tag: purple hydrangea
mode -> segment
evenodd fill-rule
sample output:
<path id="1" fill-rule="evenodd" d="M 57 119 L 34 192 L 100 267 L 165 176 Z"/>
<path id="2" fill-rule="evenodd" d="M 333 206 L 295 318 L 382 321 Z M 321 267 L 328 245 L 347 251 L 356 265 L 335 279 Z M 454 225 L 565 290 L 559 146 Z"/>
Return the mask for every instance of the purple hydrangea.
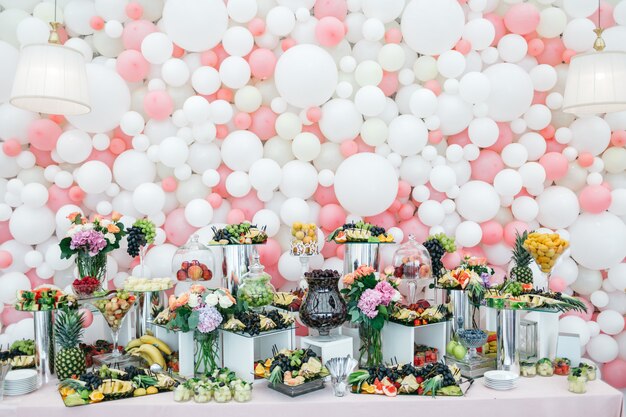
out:
<path id="1" fill-rule="evenodd" d="M 94 256 L 101 252 L 107 245 L 107 242 L 103 234 L 93 229 L 79 231 L 72 236 L 70 244 L 70 248 L 74 250 L 84 250 L 88 252 L 90 256 Z"/>
<path id="2" fill-rule="evenodd" d="M 380 292 L 373 289 L 368 289 L 363 292 L 358 302 L 357 306 L 367 317 L 371 319 L 375 318 L 378 314 L 377 308 L 382 302 L 382 295 Z"/>
<path id="3" fill-rule="evenodd" d="M 487 273 L 483 272 L 480 276 L 482 280 L 484 286 L 488 288 L 490 287 L 490 281 L 491 275 Z"/>
<path id="4" fill-rule="evenodd" d="M 375 290 L 381 294 L 381 304 L 388 306 L 392 300 L 396 292 L 396 291 L 390 283 L 386 281 L 381 281 L 376 285 Z"/>
<path id="5" fill-rule="evenodd" d="M 223 317 L 215 307 L 211 306 L 205 306 L 199 310 L 199 322 L 197 328 L 201 333 L 209 333 L 213 331 L 218 328 L 222 321 Z"/>

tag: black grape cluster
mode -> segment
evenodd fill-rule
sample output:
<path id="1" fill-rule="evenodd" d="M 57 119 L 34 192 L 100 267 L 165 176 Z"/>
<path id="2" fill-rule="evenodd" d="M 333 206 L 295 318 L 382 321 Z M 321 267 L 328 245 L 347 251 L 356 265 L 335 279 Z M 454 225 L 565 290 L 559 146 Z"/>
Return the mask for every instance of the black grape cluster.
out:
<path id="1" fill-rule="evenodd" d="M 135 257 L 139 255 L 140 248 L 146 245 L 147 242 L 146 237 L 143 232 L 139 227 L 133 226 L 127 230 L 127 241 L 128 243 L 127 248 L 127 252 L 130 256 Z"/>
<path id="2" fill-rule="evenodd" d="M 246 326 L 245 331 L 253 336 L 259 334 L 261 330 L 260 318 L 258 314 L 254 312 L 250 311 L 246 311 L 242 312 L 235 313 L 235 318 L 239 320 Z"/>
<path id="3" fill-rule="evenodd" d="M 445 251 L 439 240 L 435 239 L 430 239 L 423 243 L 424 247 L 428 250 L 431 260 L 433 274 L 436 278 L 440 278 L 442 276 L 444 269 L 441 259 L 445 253 Z"/>
<path id="4" fill-rule="evenodd" d="M 93 390 L 97 389 L 102 383 L 102 380 L 99 375 L 96 374 L 92 372 L 88 372 L 80 376 L 80 380 L 85 382 L 86 384 L 86 388 Z"/>

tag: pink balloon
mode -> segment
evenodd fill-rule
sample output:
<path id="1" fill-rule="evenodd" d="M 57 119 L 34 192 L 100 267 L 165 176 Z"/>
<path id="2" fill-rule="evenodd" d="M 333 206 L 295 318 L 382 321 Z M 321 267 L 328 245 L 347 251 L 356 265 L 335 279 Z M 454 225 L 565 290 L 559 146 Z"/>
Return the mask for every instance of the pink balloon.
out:
<path id="1" fill-rule="evenodd" d="M 482 16 L 487 20 L 491 22 L 495 29 L 495 36 L 491 46 L 496 46 L 501 38 L 507 33 L 507 31 L 502 17 L 494 13 L 489 13 Z"/>
<path id="2" fill-rule="evenodd" d="M 217 193 L 224 198 L 228 198 L 229 195 L 225 187 L 225 182 L 228 175 L 233 171 L 228 168 L 223 164 L 218 167 L 217 171 L 220 175 L 220 182 L 216 186 L 212 188 L 213 193 Z"/>
<path id="3" fill-rule="evenodd" d="M 396 220 L 394 215 L 388 211 L 385 211 L 377 215 L 368 217 L 365 219 L 368 223 L 382 227 L 387 230 L 392 227 L 396 226 Z"/>
<path id="4" fill-rule="evenodd" d="M 567 285 L 567 284 L 563 278 L 559 277 L 553 277 L 555 276 L 551 277 L 550 278 L 549 283 L 549 287 L 551 291 L 558 292 L 562 292 L 566 289 Z"/>
<path id="5" fill-rule="evenodd" d="M 513 33 L 524 35 L 533 32 L 538 26 L 540 19 L 540 14 L 536 7 L 530 3 L 518 3 L 509 8 L 509 9 L 504 16 L 504 23 L 507 29 Z"/>
<path id="6" fill-rule="evenodd" d="M 92 312 L 89 309 L 83 308 L 78 311 L 83 314 L 84 321 L 83 322 L 83 328 L 88 328 L 93 322 L 94 317 Z"/>
<path id="7" fill-rule="evenodd" d="M 275 124 L 277 116 L 270 108 L 263 106 L 251 114 L 252 120 L 249 130 L 256 134 L 261 140 L 267 140 L 275 136 L 276 136 Z"/>
<path id="8" fill-rule="evenodd" d="M 51 158 L 51 152 L 47 151 L 43 151 L 38 149 L 32 146 L 29 150 L 35 157 L 36 165 L 44 168 L 50 165 L 56 165 L 56 162 Z"/>
<path id="9" fill-rule="evenodd" d="M 125 11 L 128 17 L 134 20 L 140 19 L 143 13 L 143 7 L 140 3 L 132 2 L 126 5 Z"/>
<path id="10" fill-rule="evenodd" d="M 434 131 L 429 131 L 428 136 L 428 141 L 433 144 L 439 144 L 443 139 L 443 135 L 441 131 L 439 130 L 432 130 Z"/>
<path id="11" fill-rule="evenodd" d="M 58 124 L 48 119 L 37 119 L 30 124 L 27 131 L 27 137 L 32 146 L 43 151 L 51 151 L 56 147 L 56 143 L 63 130 Z"/>
<path id="12" fill-rule="evenodd" d="M 430 193 L 430 200 L 435 200 L 439 202 L 441 202 L 447 198 L 446 194 L 442 192 L 437 191 L 433 188 L 432 187 L 430 183 L 427 183 L 426 185 L 428 189 L 429 187 Z"/>
<path id="13" fill-rule="evenodd" d="M 324 187 L 320 185 L 315 192 L 313 196 L 314 200 L 315 201 L 322 206 L 333 203 L 338 205 L 339 203 L 335 194 L 333 186 L 328 187 Z"/>
<path id="14" fill-rule="evenodd" d="M 314 16 L 318 19 L 322 19 L 325 17 L 329 17 L 331 16 L 341 21 L 345 19 L 348 10 L 347 6 L 347 2 L 344 0 L 316 0 L 314 7 Z"/>
<path id="15" fill-rule="evenodd" d="M 36 272 L 36 269 L 30 269 L 30 270 L 25 273 L 25 274 L 28 278 L 31 284 L 31 288 L 35 288 L 42 285 L 49 285 L 52 283 L 51 280 L 45 280 L 38 276 Z"/>
<path id="16" fill-rule="evenodd" d="M 60 189 L 57 185 L 52 184 L 48 189 L 49 196 L 48 200 L 46 204 L 51 210 L 56 212 L 58 210 L 64 205 L 73 204 L 73 202 L 69 196 L 69 189 Z"/>
<path id="17" fill-rule="evenodd" d="M 484 182 L 492 183 L 497 173 L 504 169 L 504 164 L 501 157 L 497 152 L 486 149 L 480 151 L 479 157 L 475 160 L 470 162 L 471 168 L 471 178 L 475 180 L 486 181 Z"/>
<path id="18" fill-rule="evenodd" d="M 411 185 L 407 182 L 401 179 L 398 183 L 398 198 L 407 198 L 410 196 L 411 192 Z"/>
<path id="19" fill-rule="evenodd" d="M 467 55 L 471 50 L 471 42 L 467 40 L 463 39 L 461 39 L 456 44 L 454 49 L 463 54 L 463 55 Z"/>
<path id="20" fill-rule="evenodd" d="M 249 128 L 252 122 L 252 120 L 251 116 L 247 113 L 243 112 L 238 112 L 233 119 L 236 128 L 240 130 L 245 130 Z"/>
<path id="21" fill-rule="evenodd" d="M 516 232 L 521 234 L 525 231 L 531 231 L 527 223 L 520 221 L 514 220 L 505 225 L 504 230 L 504 240 L 507 245 L 513 247 L 515 243 Z"/>
<path id="22" fill-rule="evenodd" d="M 7 221 L 2 221 L 4 222 L 0 222 L 0 244 L 13 239 L 13 237 L 10 232 L 9 226 L 9 222 Z"/>
<path id="23" fill-rule="evenodd" d="M 337 245 L 336 250 L 336 257 L 337 257 L 342 260 L 344 259 L 345 253 L 345 245 Z"/>
<path id="24" fill-rule="evenodd" d="M 287 282 L 280 274 L 278 270 L 277 264 L 272 265 L 268 266 L 264 264 L 265 268 L 265 272 L 269 274 L 272 277 L 270 283 L 277 289 L 281 287 L 287 283 Z"/>
<path id="25" fill-rule="evenodd" d="M 5 141 L 2 145 L 2 150 L 4 154 L 10 157 L 14 157 L 18 156 L 21 151 L 21 146 L 20 142 L 16 139 L 10 139 Z"/>
<path id="26" fill-rule="evenodd" d="M 163 228 L 166 234 L 166 237 L 169 242 L 175 245 L 180 246 L 185 243 L 188 239 L 197 229 L 189 224 L 185 219 L 184 208 L 176 208 L 167 215 Z"/>
<path id="27" fill-rule="evenodd" d="M 381 81 L 378 86 L 383 92 L 388 97 L 396 93 L 398 89 L 399 85 L 398 75 L 397 72 L 389 72 L 383 71 L 383 77 Z"/>
<path id="28" fill-rule="evenodd" d="M 231 209 L 227 215 L 227 222 L 230 224 L 237 224 L 242 222 L 246 219 L 245 215 L 243 211 L 239 209 Z"/>
<path id="29" fill-rule="evenodd" d="M 605 364 L 602 368 L 602 374 L 603 380 L 617 389 L 622 389 L 626 388 L 626 361 L 620 358 L 614 360 Z"/>
<path id="30" fill-rule="evenodd" d="M 612 132 L 611 139 L 611 144 L 614 146 L 620 147 L 626 145 L 626 131 L 624 130 L 614 130 L 616 131 Z"/>
<path id="31" fill-rule="evenodd" d="M 416 241 L 421 242 L 425 241 L 429 234 L 429 227 L 423 224 L 415 217 L 410 219 L 402 222 L 398 225 L 403 232 L 405 237 L 410 234 L 414 235 Z"/>
<path id="32" fill-rule="evenodd" d="M 603 0 L 600 5 L 599 10 L 597 8 L 594 13 L 587 17 L 589 19 L 593 22 L 598 22 L 598 11 L 600 14 L 600 20 L 603 28 L 608 28 L 615 25 L 614 15 L 613 17 L 614 10 L 613 5 Z"/>
<path id="33" fill-rule="evenodd" d="M 158 31 L 157 27 L 152 22 L 145 20 L 134 20 L 126 23 L 122 34 L 122 41 L 126 50 L 131 49 L 139 51 L 141 50 L 141 45 L 145 37 L 150 34 Z"/>
<path id="34" fill-rule="evenodd" d="M 449 270 L 451 270 L 457 268 L 460 264 L 462 259 L 461 256 L 458 251 L 454 251 L 456 252 L 449 253 L 445 253 L 442 258 L 442 262 L 445 268 Z"/>
<path id="35" fill-rule="evenodd" d="M 612 201 L 611 190 L 601 185 L 587 185 L 582 190 L 579 195 L 580 206 L 584 211 L 595 214 L 600 213 L 608 209 Z"/>
<path id="36" fill-rule="evenodd" d="M 282 253 L 281 245 L 274 239 L 268 237 L 266 244 L 258 246 L 258 251 L 260 258 L 260 263 L 266 267 L 276 265 Z"/>
<path id="37" fill-rule="evenodd" d="M 568 169 L 568 163 L 567 158 L 560 153 L 554 152 L 548 152 L 539 159 L 539 163 L 544 167 L 546 174 L 546 179 L 550 181 L 557 180 L 564 177 L 567 173 Z"/>
<path id="38" fill-rule="evenodd" d="M 11 266 L 13 262 L 13 258 L 12 254 L 8 251 L 4 250 L 0 250 L 0 269 L 4 269 L 9 267 Z"/>
<path id="39" fill-rule="evenodd" d="M 272 77 L 276 63 L 276 57 L 271 50 L 263 48 L 257 48 L 248 56 L 248 62 L 253 76 L 262 80 Z"/>
<path id="40" fill-rule="evenodd" d="M 340 205 L 336 204 L 328 204 L 321 207 L 319 214 L 319 223 L 323 229 L 332 231 L 344 224 L 346 214 L 344 210 Z"/>
<path id="41" fill-rule="evenodd" d="M 230 200 L 232 209 L 237 209 L 241 210 L 244 214 L 245 218 L 251 220 L 256 213 L 264 207 L 264 203 L 258 199 L 256 192 L 249 192 L 246 196 L 238 198 L 231 198 Z"/>
<path id="42" fill-rule="evenodd" d="M 138 82 L 144 80 L 150 69 L 150 65 L 139 51 L 131 49 L 127 49 L 118 56 L 116 63 L 116 69 L 117 71 L 123 79 L 129 82 Z"/>
<path id="43" fill-rule="evenodd" d="M 105 23 L 102 17 L 98 16 L 92 16 L 90 19 L 90 25 L 94 30 L 98 31 L 103 29 Z"/>
<path id="44" fill-rule="evenodd" d="M 322 114 L 321 109 L 320 107 L 310 107 L 307 111 L 306 113 L 307 119 L 313 123 L 317 123 L 321 118 Z"/>
<path id="45" fill-rule="evenodd" d="M 499 243 L 502 239 L 504 235 L 504 231 L 502 226 L 498 222 L 491 220 L 481 224 L 482 236 L 481 243 L 489 245 L 493 245 Z"/>
<path id="46" fill-rule="evenodd" d="M 536 38 L 531 40 L 528 42 L 528 54 L 535 57 L 541 54 L 544 50 L 545 46 L 543 40 L 539 39 L 540 38 Z"/>
<path id="47" fill-rule="evenodd" d="M 407 220 L 411 218 L 415 213 L 415 206 L 410 203 L 406 203 L 401 206 L 401 207 L 398 212 L 398 216 L 400 220 Z"/>
<path id="48" fill-rule="evenodd" d="M 386 31 L 385 36 L 385 42 L 388 43 L 392 43 L 397 44 L 401 42 L 402 38 L 402 34 L 399 28 L 391 28 Z"/>
<path id="49" fill-rule="evenodd" d="M 170 176 L 170 177 L 163 178 L 161 185 L 164 191 L 167 192 L 173 192 L 175 191 L 177 187 L 177 183 L 175 177 Z"/>
<path id="50" fill-rule="evenodd" d="M 537 59 L 540 64 L 546 64 L 554 66 L 561 64 L 563 52 L 565 51 L 565 47 L 560 36 L 555 38 L 551 38 L 543 39 L 544 49 L 542 53 L 537 56 Z"/>
<path id="51" fill-rule="evenodd" d="M 513 133 L 510 127 L 510 123 L 497 122 L 497 124 L 499 129 L 499 133 L 497 141 L 491 147 L 485 148 L 496 152 L 501 153 L 504 147 L 513 142 Z"/>
<path id="52" fill-rule="evenodd" d="M 338 18 L 331 16 L 327 16 L 320 19 L 317 24 L 315 30 L 315 36 L 320 45 L 330 47 L 335 46 L 343 40 L 345 33 L 345 28 L 343 23 Z"/>
<path id="53" fill-rule="evenodd" d="M 462 248 L 461 252 L 463 257 L 468 256 L 482 258 L 486 258 L 486 256 L 484 250 L 479 246 L 474 246 L 472 247 L 466 247 Z"/>
<path id="54" fill-rule="evenodd" d="M 69 188 L 69 190 L 68 194 L 70 199 L 73 203 L 80 204 L 84 198 L 85 197 L 85 193 L 80 187 L 76 185 Z"/>
<path id="55" fill-rule="evenodd" d="M 470 144 L 471 142 L 468 135 L 468 129 L 465 129 L 459 133 L 448 137 L 447 140 L 448 145 L 456 144 L 463 147 L 464 146 Z"/>
<path id="56" fill-rule="evenodd" d="M 91 161 L 96 160 L 104 163 L 110 168 L 112 168 L 114 162 L 117 156 L 117 155 L 113 153 L 110 149 L 102 151 L 100 151 L 93 149 L 89 157 L 88 157 L 87 161 Z M 112 143 L 114 139 L 113 138 Z"/>
<path id="57" fill-rule="evenodd" d="M 594 161 L 594 157 L 591 153 L 583 151 L 579 153 L 577 160 L 578 164 L 582 167 L 586 168 L 591 166 L 592 165 Z"/>
<path id="58" fill-rule="evenodd" d="M 160 90 L 155 91 L 150 91 L 145 95 L 143 103 L 146 114 L 151 118 L 158 120 L 162 120 L 168 117 L 173 112 L 174 104 L 172 99 L 167 92 Z"/>
<path id="59" fill-rule="evenodd" d="M 222 204 L 223 200 L 223 198 L 220 194 L 216 193 L 212 193 L 207 197 L 207 201 L 211 204 L 211 206 L 215 209 L 219 208 Z"/>
<path id="60" fill-rule="evenodd" d="M 350 140 L 348 141 L 342 142 L 340 146 L 340 150 L 342 154 L 346 158 L 355 154 L 358 152 L 358 146 L 355 141 Z"/>
<path id="61" fill-rule="evenodd" d="M 428 89 L 432 91 L 437 96 L 442 93 L 440 92 L 442 91 L 441 84 L 436 80 L 429 80 L 425 82 L 423 86 Z"/>
<path id="62" fill-rule="evenodd" d="M 260 18 L 257 17 L 253 19 L 248 23 L 248 28 L 253 35 L 254 36 L 258 36 L 262 35 L 265 31 L 265 22 Z"/>
<path id="63" fill-rule="evenodd" d="M 5 326 L 16 323 L 24 319 L 28 318 L 32 318 L 32 313 L 15 310 L 14 305 L 6 304 L 3 311 L 0 314 L 0 321 Z"/>

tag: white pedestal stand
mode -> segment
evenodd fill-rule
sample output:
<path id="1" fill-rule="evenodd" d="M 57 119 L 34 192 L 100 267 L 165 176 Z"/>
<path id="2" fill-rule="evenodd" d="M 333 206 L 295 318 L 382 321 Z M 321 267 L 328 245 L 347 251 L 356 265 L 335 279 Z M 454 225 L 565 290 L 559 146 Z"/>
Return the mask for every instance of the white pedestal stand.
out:
<path id="1" fill-rule="evenodd" d="M 333 335 L 331 336 L 309 336 L 301 338 L 300 343 L 303 350 L 309 348 L 315 352 L 321 357 L 324 364 L 332 358 L 339 357 L 353 356 L 353 341 L 352 337 L 337 335 Z"/>
<path id="2" fill-rule="evenodd" d="M 409 363 L 413 364 L 415 344 L 419 344 L 437 348 L 438 350 L 438 360 L 442 359 L 445 352 L 446 346 L 447 326 L 448 322 L 444 322 L 414 327 L 402 325 L 392 322 L 387 322 L 383 328 L 382 335 L 383 361 L 386 362 L 396 361 L 401 364 Z"/>

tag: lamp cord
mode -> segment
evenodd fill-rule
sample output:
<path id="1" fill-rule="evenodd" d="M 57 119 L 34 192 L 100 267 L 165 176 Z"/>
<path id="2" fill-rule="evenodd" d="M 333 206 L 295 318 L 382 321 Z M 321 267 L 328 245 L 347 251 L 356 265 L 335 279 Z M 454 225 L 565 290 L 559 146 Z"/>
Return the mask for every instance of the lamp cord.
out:
<path id="1" fill-rule="evenodd" d="M 594 43 L 593 48 L 597 51 L 599 52 L 604 50 L 606 45 L 605 46 L 605 42 L 602 37 L 603 28 L 601 26 L 601 0 L 598 0 L 598 17 L 597 22 L 598 20 L 598 27 L 593 31 L 596 33 L 597 37 Z"/>

